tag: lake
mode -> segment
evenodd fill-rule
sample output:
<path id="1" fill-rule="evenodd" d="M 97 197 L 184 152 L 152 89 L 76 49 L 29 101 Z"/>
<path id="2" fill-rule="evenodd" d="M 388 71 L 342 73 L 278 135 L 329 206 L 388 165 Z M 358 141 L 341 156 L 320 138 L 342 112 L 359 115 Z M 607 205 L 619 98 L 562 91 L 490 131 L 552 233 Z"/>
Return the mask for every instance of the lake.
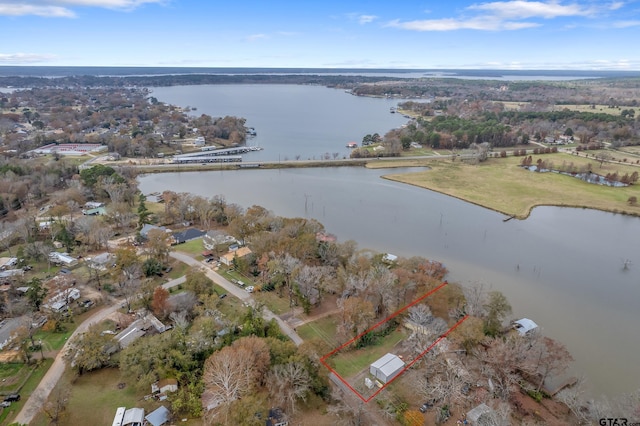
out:
<path id="1" fill-rule="evenodd" d="M 207 85 L 202 86 L 181 86 L 154 88 L 152 95 L 164 102 L 181 106 L 198 107 L 191 115 L 207 114 L 213 117 L 234 116 L 246 118 L 246 126 L 255 128 L 257 136 L 247 139 L 247 145 L 261 146 L 265 150 L 244 154 L 245 161 L 282 161 L 300 159 L 321 159 L 327 153 L 332 159 L 335 153 L 338 158 L 349 157 L 351 151 L 345 146 L 352 140 L 360 145 L 363 137 L 368 134 L 377 133 L 381 135 L 408 122 L 403 115 L 390 113 L 390 108 L 398 105 L 399 99 L 378 99 L 354 96 L 337 89 L 330 89 L 320 86 L 284 85 Z"/>
<path id="2" fill-rule="evenodd" d="M 438 193 L 382 179 L 380 175 L 400 173 L 398 169 L 384 171 L 359 168 L 305 169 L 218 171 L 149 175 L 140 177 L 140 188 L 145 193 L 167 190 L 189 192 L 208 197 L 221 194 L 230 202 L 244 206 L 261 205 L 280 216 L 316 218 L 342 241 L 353 239 L 361 247 L 408 257 L 421 256 L 443 262 L 450 271 L 448 279 L 466 285 L 481 284 L 488 288 L 502 291 L 512 304 L 515 318 L 528 317 L 537 322 L 545 334 L 564 343 L 575 357 L 574 374 L 585 375 L 594 393 L 614 395 L 636 389 L 640 380 L 640 366 L 635 355 L 640 349 L 640 243 L 631 236 L 640 235 L 640 219 L 590 210 L 547 207 L 536 208 L 527 220 L 503 222 L 503 215 Z M 280 132 L 281 138 L 272 142 L 279 152 L 291 147 L 299 148 L 298 142 L 311 128 L 332 127 L 328 113 L 308 115 L 305 109 L 281 108 L 281 103 L 270 104 L 263 98 L 264 114 L 276 118 L 289 113 L 286 129 L 272 129 L 269 120 L 261 121 L 262 128 L 248 119 L 247 125 L 256 127 L 259 136 Z M 161 101 L 199 108 L 197 112 L 216 116 L 225 115 L 225 104 L 208 109 L 220 93 L 220 86 L 211 86 L 206 89 L 193 87 L 154 89 L 154 94 Z M 325 109 L 340 110 L 349 116 L 350 110 L 338 106 L 344 101 L 363 99 L 380 106 L 372 107 L 380 117 L 395 119 L 397 114 L 389 114 L 389 100 L 358 98 L 335 90 L 312 86 L 283 86 L 310 102 L 317 93 L 331 92 L 316 98 L 314 109 L 323 100 Z M 225 86 L 228 104 L 239 108 L 226 114 L 249 117 L 241 112 L 243 95 L 252 100 L 254 86 Z M 333 137 L 342 141 L 356 138 L 340 137 L 341 132 L 354 134 L 373 123 L 366 117 L 355 118 L 355 112 L 342 128 L 332 130 Z M 251 101 L 246 109 L 258 119 L 260 112 Z M 622 270 L 625 258 L 634 262 L 629 270 Z M 260 93 L 266 96 L 279 87 L 270 86 Z M 385 133 L 387 129 L 367 131 Z M 199 95 L 190 98 L 192 90 Z"/>

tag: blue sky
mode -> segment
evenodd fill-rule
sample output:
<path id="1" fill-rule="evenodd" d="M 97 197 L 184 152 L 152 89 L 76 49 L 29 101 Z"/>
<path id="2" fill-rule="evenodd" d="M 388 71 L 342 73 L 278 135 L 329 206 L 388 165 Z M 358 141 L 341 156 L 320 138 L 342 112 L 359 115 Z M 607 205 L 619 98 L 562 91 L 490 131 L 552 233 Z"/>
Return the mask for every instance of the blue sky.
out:
<path id="1" fill-rule="evenodd" d="M 201 0 L 0 0 L 0 65 L 254 67 L 403 68 L 593 69 L 640 70 L 640 0 L 469 1 L 457 0 L 402 1 L 296 0 L 231 1 Z"/>

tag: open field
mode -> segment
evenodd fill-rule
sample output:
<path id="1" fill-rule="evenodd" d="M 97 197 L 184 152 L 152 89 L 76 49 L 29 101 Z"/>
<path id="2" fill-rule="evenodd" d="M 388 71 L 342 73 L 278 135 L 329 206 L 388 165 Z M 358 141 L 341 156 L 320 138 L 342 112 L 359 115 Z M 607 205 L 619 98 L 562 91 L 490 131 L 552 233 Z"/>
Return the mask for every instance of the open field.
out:
<path id="1" fill-rule="evenodd" d="M 338 319 L 334 316 L 330 316 L 321 318 L 298 327 L 296 330 L 299 336 L 305 341 L 317 338 L 326 342 L 331 347 L 336 347 L 340 344 L 335 339 L 336 328 L 337 330 Z"/>
<path id="2" fill-rule="evenodd" d="M 90 424 L 105 425 L 111 424 L 117 407 L 124 406 L 128 408 L 136 407 L 145 408 L 145 415 L 158 407 L 160 403 L 152 399 L 148 401 L 144 401 L 145 392 L 135 390 L 132 383 L 125 380 L 121 377 L 118 369 L 104 369 L 83 375 L 76 379 L 73 383 L 64 416 L 60 422 L 60 426 L 87 424 L 87 419 L 91 419 Z M 35 426 L 44 426 L 51 423 L 41 414 L 31 423 Z M 199 419 L 181 423 L 190 426 L 203 424 Z M 69 386 L 64 379 L 59 385 Z M 120 389 L 118 383 L 124 383 L 124 387 Z M 163 405 L 170 407 L 169 403 L 165 401 Z M 64 374 L 69 381 L 69 372 Z M 55 389 L 51 395 L 57 394 Z"/>
<path id="3" fill-rule="evenodd" d="M 492 158 L 478 165 L 474 165 L 446 160 L 428 162 L 431 170 L 421 172 L 398 175 L 385 175 L 386 179 L 402 182 L 443 193 L 518 218 L 526 218 L 535 206 L 546 205 L 589 208 L 640 216 L 640 205 L 632 206 L 628 204 L 628 199 L 632 196 L 640 197 L 640 184 L 618 188 L 590 184 L 574 178 L 554 173 L 539 173 L 531 172 L 519 167 L 523 157 L 509 157 L 500 159 Z M 533 156 L 533 164 L 539 158 L 557 165 L 573 163 L 577 165 L 591 163 L 594 173 L 603 174 L 617 172 L 622 174 L 640 170 L 630 165 L 604 163 L 601 169 L 598 161 L 566 154 L 558 153 Z"/>
<path id="4" fill-rule="evenodd" d="M 553 108 L 554 111 L 561 111 L 567 109 L 571 111 L 602 113 L 619 116 L 623 110 L 634 110 L 637 117 L 640 112 L 640 107 L 632 107 L 622 106 L 613 108 L 608 105 L 595 105 L 595 109 L 591 104 L 556 104 Z M 518 111 L 529 105 L 529 102 L 504 102 L 496 101 L 496 103 L 502 103 L 507 111 Z"/>
<path id="5" fill-rule="evenodd" d="M 362 348 L 349 351 L 342 351 L 330 357 L 327 361 L 331 363 L 335 371 L 343 378 L 348 379 L 366 369 L 368 369 L 369 365 L 393 349 L 396 345 L 407 337 L 406 331 L 403 327 L 399 327 L 381 339 L 380 343 Z"/>

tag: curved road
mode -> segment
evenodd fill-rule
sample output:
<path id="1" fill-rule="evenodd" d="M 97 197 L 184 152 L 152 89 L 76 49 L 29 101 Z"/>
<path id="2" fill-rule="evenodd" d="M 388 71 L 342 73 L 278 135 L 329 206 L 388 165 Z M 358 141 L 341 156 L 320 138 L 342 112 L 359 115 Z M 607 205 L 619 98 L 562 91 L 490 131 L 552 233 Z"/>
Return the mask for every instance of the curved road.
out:
<path id="1" fill-rule="evenodd" d="M 190 256 L 186 254 L 178 252 L 171 252 L 170 256 L 186 264 L 204 271 L 208 278 L 234 296 L 247 303 L 254 304 L 254 300 L 251 294 L 233 284 L 216 272 L 212 270 Z M 278 316 L 265 307 L 262 312 L 263 318 L 268 321 L 275 318 L 281 330 L 298 346 L 303 343 L 303 339 L 295 332 L 293 328 Z"/>
<path id="2" fill-rule="evenodd" d="M 81 323 L 58 353 L 52 365 L 34 391 L 30 396 L 14 420 L 17 424 L 29 424 L 42 409 L 48 397 L 64 372 L 65 366 L 64 356 L 69 348 L 69 344 L 76 336 L 85 332 L 90 326 L 103 320 L 120 308 L 125 299 L 114 301 L 112 306 L 103 308 Z M 219 274 L 204 265 L 187 254 L 172 251 L 171 257 L 191 266 L 203 270 L 210 279 L 229 293 L 243 301 L 253 305 L 254 301 L 251 294 L 233 284 Z M 292 327 L 268 309 L 263 307 L 262 316 L 268 321 L 275 318 L 280 328 L 296 345 L 300 345 L 303 341 L 297 334 Z M 166 289 L 186 282 L 185 277 L 181 277 L 163 285 Z"/>
<path id="3" fill-rule="evenodd" d="M 13 421 L 19 424 L 29 424 L 33 419 L 41 410 L 49 395 L 63 374 L 65 367 L 64 356 L 69 348 L 69 342 L 73 340 L 76 336 L 85 332 L 92 325 L 101 321 L 119 309 L 124 300 L 116 300 L 112 306 L 106 307 L 98 311 L 78 326 L 67 341 L 63 347 L 58 353 L 53 363 L 37 387 L 25 403 L 21 410 Z"/>

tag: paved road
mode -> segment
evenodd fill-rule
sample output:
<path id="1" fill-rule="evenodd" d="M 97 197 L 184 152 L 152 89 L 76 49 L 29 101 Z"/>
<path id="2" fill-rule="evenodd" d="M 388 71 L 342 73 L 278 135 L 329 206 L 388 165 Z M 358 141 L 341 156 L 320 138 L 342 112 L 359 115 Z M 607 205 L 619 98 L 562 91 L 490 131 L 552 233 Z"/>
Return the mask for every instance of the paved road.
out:
<path id="1" fill-rule="evenodd" d="M 243 301 L 253 304 L 254 300 L 251 294 L 233 284 L 216 272 L 212 270 L 190 256 L 186 254 L 178 252 L 171 252 L 170 256 L 193 267 L 196 267 L 204 271 L 207 276 L 216 284 L 225 289 L 228 293 L 233 295 Z M 293 328 L 278 316 L 266 308 L 263 308 L 262 316 L 268 321 L 275 318 L 282 332 L 286 334 L 297 346 L 303 343 L 303 339 L 297 334 Z"/>
<path id="2" fill-rule="evenodd" d="M 100 310 L 80 324 L 57 355 L 52 365 L 13 421 L 20 424 L 29 424 L 41 410 L 49 395 L 63 374 L 65 367 L 64 355 L 69 350 L 69 342 L 77 336 L 88 330 L 90 326 L 101 321 L 119 309 L 124 300 L 115 301 L 113 305 Z M 203 270 L 210 279 L 229 293 L 246 302 L 253 304 L 254 300 L 249 293 L 233 284 L 217 273 L 191 257 L 183 253 L 172 252 L 170 255 L 174 258 L 193 267 Z M 262 313 L 264 318 L 268 321 L 275 318 L 281 329 L 297 346 L 304 342 L 288 324 L 268 309 L 264 308 Z M 167 289 L 185 282 L 184 276 L 163 284 L 163 287 Z"/>
<path id="3" fill-rule="evenodd" d="M 41 410 L 49 395 L 63 374 L 65 367 L 64 355 L 69 348 L 69 342 L 78 335 L 84 333 L 92 325 L 101 321 L 119 309 L 124 300 L 116 300 L 112 306 L 103 308 L 94 314 L 77 327 L 77 328 L 63 347 L 58 353 L 52 365 L 43 378 L 37 387 L 26 402 L 14 420 L 15 423 L 24 424 L 29 424 L 33 419 Z"/>

